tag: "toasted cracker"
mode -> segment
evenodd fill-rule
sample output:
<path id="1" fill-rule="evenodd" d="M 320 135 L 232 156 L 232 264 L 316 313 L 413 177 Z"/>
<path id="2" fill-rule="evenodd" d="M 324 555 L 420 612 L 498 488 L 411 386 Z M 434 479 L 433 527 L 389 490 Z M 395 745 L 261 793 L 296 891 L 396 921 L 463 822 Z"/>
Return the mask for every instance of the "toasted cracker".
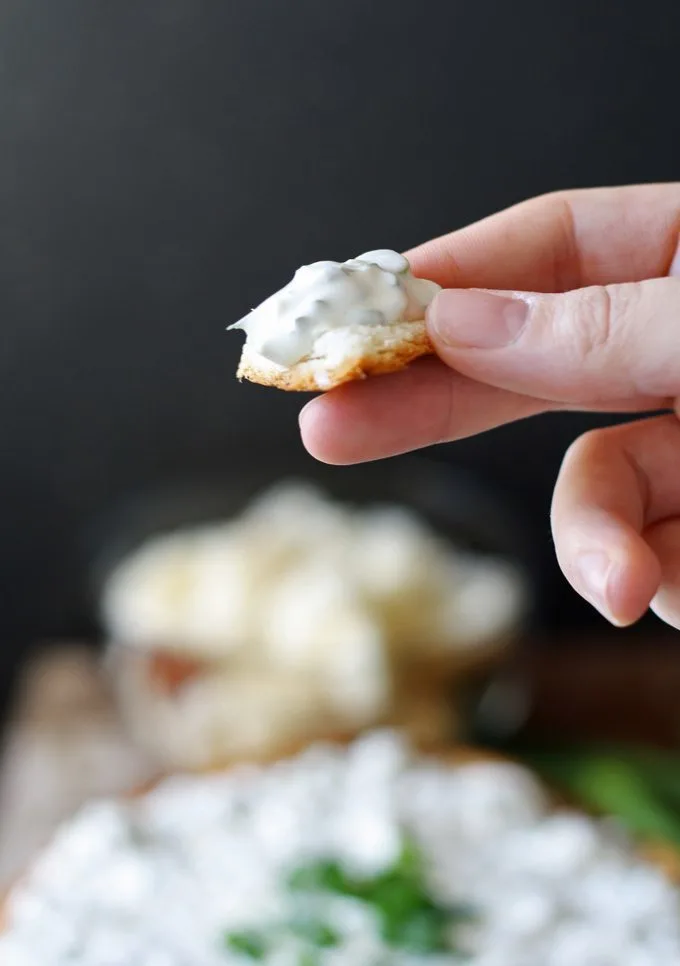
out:
<path id="1" fill-rule="evenodd" d="M 288 391 L 326 391 L 345 383 L 377 375 L 400 371 L 416 359 L 434 352 L 423 320 L 368 328 L 365 338 L 346 355 L 333 364 L 323 355 L 308 358 L 288 368 L 283 368 L 271 363 L 245 345 L 237 372 L 237 378 Z"/>

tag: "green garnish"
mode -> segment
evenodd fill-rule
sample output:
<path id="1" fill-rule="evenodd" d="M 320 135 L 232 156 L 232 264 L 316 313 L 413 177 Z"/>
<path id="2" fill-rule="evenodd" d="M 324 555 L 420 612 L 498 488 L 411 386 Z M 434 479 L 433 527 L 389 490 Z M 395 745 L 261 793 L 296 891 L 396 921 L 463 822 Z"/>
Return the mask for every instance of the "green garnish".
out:
<path id="1" fill-rule="evenodd" d="M 261 960 L 265 957 L 268 945 L 263 934 L 257 931 L 243 931 L 225 934 L 224 943 L 229 950 L 252 960 Z"/>
<path id="2" fill-rule="evenodd" d="M 623 748 L 584 749 L 575 748 L 542 752 L 528 752 L 524 757 L 546 781 L 565 792 L 581 805 L 596 812 L 616 816 L 633 835 L 665 841 L 680 847 L 680 770 L 678 758 L 658 752 L 634 751 Z"/>
<path id="3" fill-rule="evenodd" d="M 308 892 L 325 891 L 348 895 L 354 895 L 354 885 L 344 872 L 338 863 L 333 861 L 320 861 L 307 866 L 301 867 L 293 871 L 288 880 L 289 887 L 294 890 Z"/>
<path id="4" fill-rule="evenodd" d="M 339 937 L 334 929 L 318 919 L 304 917 L 282 924 L 278 929 L 269 929 L 266 933 L 261 930 L 247 930 L 228 933 L 224 936 L 224 944 L 227 949 L 245 958 L 255 961 L 261 961 L 275 944 L 278 937 L 291 932 L 308 947 L 303 950 L 300 956 L 299 966 L 318 966 L 317 950 L 338 945 Z"/>
<path id="5" fill-rule="evenodd" d="M 337 946 L 340 940 L 336 931 L 326 924 L 316 919 L 302 919 L 294 921 L 291 925 L 291 931 L 299 938 L 318 948 L 327 948 Z"/>
<path id="6" fill-rule="evenodd" d="M 462 905 L 451 910 L 439 905 L 431 898 L 426 884 L 421 853 L 413 842 L 407 838 L 397 860 L 391 868 L 376 876 L 361 879 L 349 876 L 338 863 L 333 861 L 321 861 L 295 870 L 288 880 L 291 889 L 309 892 L 324 891 L 358 899 L 372 906 L 378 915 L 382 937 L 388 945 L 418 954 L 451 951 L 450 932 L 455 925 L 473 919 L 473 912 Z"/>
<path id="7" fill-rule="evenodd" d="M 411 910 L 406 916 L 383 916 L 382 929 L 382 937 L 387 944 L 396 948 L 401 948 L 414 953 L 423 953 L 445 951 L 448 945 L 445 933 L 446 919 L 438 914 L 437 910 L 429 910 L 425 908 L 418 910 Z"/>
<path id="8" fill-rule="evenodd" d="M 452 946 L 451 934 L 455 926 L 474 919 L 474 912 L 467 906 L 444 907 L 434 900 L 427 886 L 422 853 L 411 839 L 405 839 L 399 856 L 390 868 L 372 877 L 351 876 L 336 860 L 321 860 L 294 870 L 288 879 L 288 886 L 294 893 L 328 893 L 355 899 L 372 907 L 377 917 L 382 938 L 387 946 L 417 955 L 459 951 Z M 304 915 L 281 924 L 275 930 L 234 932 L 225 936 L 225 944 L 232 951 L 252 960 L 262 960 L 279 936 L 291 933 L 304 943 L 297 966 L 319 966 L 321 951 L 338 945 L 341 937 L 329 924 L 316 917 Z"/>

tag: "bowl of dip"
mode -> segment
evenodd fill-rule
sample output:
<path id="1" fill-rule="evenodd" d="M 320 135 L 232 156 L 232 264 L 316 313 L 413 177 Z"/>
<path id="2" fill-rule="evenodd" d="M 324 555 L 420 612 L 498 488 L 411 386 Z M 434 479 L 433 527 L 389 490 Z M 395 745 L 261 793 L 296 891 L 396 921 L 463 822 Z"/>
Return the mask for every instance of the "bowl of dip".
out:
<path id="1" fill-rule="evenodd" d="M 511 762 L 468 756 L 420 756 L 394 731 L 374 731 L 346 746 L 318 743 L 291 758 L 266 766 L 245 765 L 212 775 L 171 777 L 133 800 L 91 802 L 61 829 L 6 900 L 0 950 L 2 966 L 156 966 L 243 966 L 257 962 L 269 966 L 456 966 L 463 960 L 471 966 L 678 966 L 680 959 L 679 891 L 660 869 L 639 857 L 635 846 L 613 823 L 555 806 L 530 771 Z"/>

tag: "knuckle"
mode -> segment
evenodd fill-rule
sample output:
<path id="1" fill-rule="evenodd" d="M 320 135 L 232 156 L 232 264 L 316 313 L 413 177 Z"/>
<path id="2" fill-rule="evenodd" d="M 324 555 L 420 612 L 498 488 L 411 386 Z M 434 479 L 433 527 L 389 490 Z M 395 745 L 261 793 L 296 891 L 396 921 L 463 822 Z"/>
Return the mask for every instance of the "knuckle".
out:
<path id="1" fill-rule="evenodd" d="M 674 346 L 678 345 L 677 322 L 680 311 L 680 278 L 661 278 L 635 282 L 589 287 L 538 299 L 531 319 L 533 336 L 558 372 L 568 370 L 576 387 L 580 384 L 592 387 L 592 401 L 624 399 L 631 397 L 669 398 L 680 394 L 680 371 Z"/>
<path id="2" fill-rule="evenodd" d="M 599 287 L 584 290 L 577 299 L 572 318 L 572 337 L 574 346 L 584 365 L 595 354 L 599 355 L 611 341 L 614 306 L 609 288 Z"/>
<path id="3" fill-rule="evenodd" d="M 585 368 L 602 363 L 603 357 L 611 351 L 619 351 L 628 341 L 626 331 L 631 327 L 631 320 L 636 317 L 639 298 L 637 285 L 624 284 L 592 287 L 570 293 L 563 304 L 556 321 L 561 342 L 568 347 L 576 362 Z"/>

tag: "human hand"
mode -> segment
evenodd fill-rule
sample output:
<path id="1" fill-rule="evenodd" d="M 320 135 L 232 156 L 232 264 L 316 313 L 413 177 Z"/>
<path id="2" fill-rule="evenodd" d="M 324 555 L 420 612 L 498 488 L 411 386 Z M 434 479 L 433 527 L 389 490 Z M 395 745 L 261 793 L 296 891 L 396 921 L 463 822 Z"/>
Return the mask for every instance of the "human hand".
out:
<path id="1" fill-rule="evenodd" d="M 586 433 L 567 452 L 554 491 L 551 523 L 559 562 L 571 585 L 616 626 L 632 624 L 650 607 L 666 622 L 680 629 L 680 185 L 670 184 L 572 191 L 535 198 L 408 252 L 414 273 L 445 286 L 428 311 L 428 327 L 438 358 L 425 360 L 398 374 L 350 384 L 312 400 L 300 414 L 302 438 L 310 453 L 326 463 L 344 464 L 370 460 L 472 435 L 509 422 L 547 411 L 672 412 Z"/>

